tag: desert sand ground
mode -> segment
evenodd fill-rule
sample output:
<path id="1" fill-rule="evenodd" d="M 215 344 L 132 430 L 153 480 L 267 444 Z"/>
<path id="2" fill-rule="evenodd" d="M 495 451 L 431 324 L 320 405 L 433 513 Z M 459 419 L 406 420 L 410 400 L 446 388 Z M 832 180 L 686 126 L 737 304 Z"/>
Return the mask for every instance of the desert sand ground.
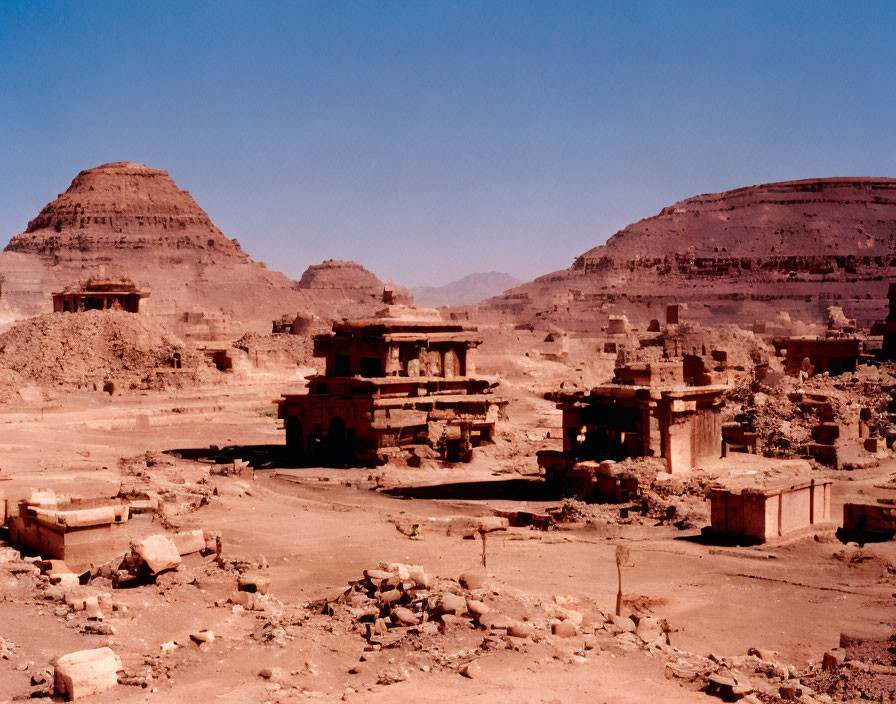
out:
<path id="1" fill-rule="evenodd" d="M 687 653 L 718 658 L 745 656 L 750 648 L 799 670 L 838 645 L 841 633 L 889 638 L 896 618 L 895 543 L 846 546 L 830 534 L 773 546 L 725 547 L 702 544 L 698 530 L 622 522 L 578 521 L 547 532 L 524 526 L 490 534 L 486 539 L 487 575 L 483 599 L 516 619 L 530 618 L 537 637 L 499 640 L 472 628 L 411 635 L 391 647 L 370 646 L 343 606 L 331 617 L 316 602 L 384 563 L 420 564 L 428 574 L 447 579 L 481 569 L 482 543 L 448 531 L 453 518 L 492 515 L 495 509 L 538 511 L 562 505 L 561 498 L 543 494 L 533 454 L 560 420 L 553 406 L 526 388 L 507 388 L 516 399 L 495 445 L 482 449 L 470 465 L 356 469 L 290 468 L 274 447 L 284 439 L 270 402 L 284 390 L 282 381 L 263 381 L 183 392 L 116 396 L 94 393 L 65 397 L 64 401 L 0 411 L 3 489 L 9 497 L 38 485 L 73 495 L 114 495 L 134 480 L 134 464 L 167 501 L 164 517 L 143 514 L 129 522 L 128 537 L 177 528 L 201 528 L 220 533 L 225 563 L 240 560 L 268 566 L 272 584 L 264 605 L 253 611 L 230 601 L 236 593 L 236 572 L 209 556 L 189 555 L 183 569 L 158 584 L 115 590 L 116 611 L 105 615 L 108 633 L 85 633 L 86 620 L 46 596 L 36 577 L 0 570 L 0 622 L 8 659 L 0 660 L 0 700 L 28 697 L 34 676 L 62 653 L 111 644 L 135 686 L 119 686 L 90 699 L 97 702 L 161 701 L 281 702 L 303 700 L 557 702 L 719 701 L 668 671 L 687 662 Z M 616 602 L 616 544 L 629 546 L 632 565 L 622 573 L 626 608 L 668 621 L 672 650 L 639 646 L 601 626 Z M 837 520 L 843 501 L 896 494 L 874 486 L 896 473 L 896 461 L 886 461 L 873 469 L 834 473 L 832 516 Z M 256 469 L 234 477 L 209 473 L 224 450 L 255 459 Z M 550 636 L 549 618 L 573 610 L 582 624 L 575 638 Z M 213 630 L 215 641 L 199 646 L 188 637 L 201 629 Z M 208 502 L 193 510 L 189 497 L 205 494 Z M 160 646 L 172 640 L 179 646 L 164 654 Z M 408 538 L 412 524 L 418 524 L 419 539 Z M 138 462 L 149 451 L 150 465 Z"/>

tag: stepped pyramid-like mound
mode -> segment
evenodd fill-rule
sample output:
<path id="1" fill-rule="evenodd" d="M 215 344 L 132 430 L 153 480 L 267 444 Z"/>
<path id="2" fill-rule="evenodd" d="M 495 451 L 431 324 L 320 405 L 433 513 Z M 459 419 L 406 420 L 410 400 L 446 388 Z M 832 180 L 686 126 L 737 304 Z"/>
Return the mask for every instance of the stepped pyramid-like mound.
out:
<path id="1" fill-rule="evenodd" d="M 43 208 L 22 233 L 13 237 L 0 257 L 0 272 L 3 276 L 3 298 L 25 314 L 49 311 L 50 292 L 90 276 L 130 276 L 140 288 L 151 291 L 144 310 L 192 324 L 213 319 L 218 335 L 249 329 L 269 330 L 271 321 L 284 313 L 308 309 L 323 317 L 337 315 L 346 305 L 371 303 L 377 278 L 356 264 L 370 290 L 304 290 L 282 273 L 268 270 L 263 263 L 253 261 L 241 248 L 237 240 L 226 237 L 187 191 L 180 189 L 165 171 L 129 162 L 116 162 L 79 172 L 68 189 Z"/>
<path id="2" fill-rule="evenodd" d="M 6 247 L 6 251 L 59 255 L 72 250 L 82 252 L 143 249 L 176 250 L 180 249 L 211 250 L 221 255 L 245 257 L 236 241 L 227 239 L 186 191 L 179 189 L 166 172 L 130 162 L 116 162 L 83 171 L 77 175 L 68 189 L 45 207 L 29 224 L 25 232 L 13 238 Z"/>
<path id="3" fill-rule="evenodd" d="M 576 259 L 572 266 L 513 289 L 479 307 L 480 311 L 528 321 L 543 320 L 574 330 L 589 331 L 606 324 L 608 314 L 624 313 L 637 320 L 661 319 L 666 303 L 688 303 L 690 318 L 707 322 L 760 322 L 783 312 L 807 322 L 823 322 L 828 305 L 841 305 L 848 316 L 866 325 L 881 316 L 888 281 L 896 276 L 896 178 L 827 178 L 767 184 L 689 198 L 663 209 L 659 214 L 630 225 Z"/>
<path id="4" fill-rule="evenodd" d="M 309 266 L 298 282 L 298 287 L 302 289 L 314 289 L 318 290 L 333 289 L 351 290 L 355 289 L 379 294 L 383 292 L 384 283 L 372 273 L 359 264 L 351 261 L 327 260 L 319 264 Z"/>

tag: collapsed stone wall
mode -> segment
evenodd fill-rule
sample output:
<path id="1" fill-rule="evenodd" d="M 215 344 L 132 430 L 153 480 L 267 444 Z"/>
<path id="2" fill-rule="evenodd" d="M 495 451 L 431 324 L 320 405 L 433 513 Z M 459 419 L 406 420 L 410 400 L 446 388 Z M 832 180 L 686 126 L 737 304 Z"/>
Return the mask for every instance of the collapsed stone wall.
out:
<path id="1" fill-rule="evenodd" d="M 219 376 L 203 355 L 188 348 L 159 321 L 151 316 L 110 310 L 79 313 L 54 313 L 23 320 L 0 336 L 0 376 L 9 381 L 4 386 L 7 397 L 26 384 L 67 391 L 80 389 L 101 390 L 110 383 L 108 390 L 158 389 L 218 381 Z"/>

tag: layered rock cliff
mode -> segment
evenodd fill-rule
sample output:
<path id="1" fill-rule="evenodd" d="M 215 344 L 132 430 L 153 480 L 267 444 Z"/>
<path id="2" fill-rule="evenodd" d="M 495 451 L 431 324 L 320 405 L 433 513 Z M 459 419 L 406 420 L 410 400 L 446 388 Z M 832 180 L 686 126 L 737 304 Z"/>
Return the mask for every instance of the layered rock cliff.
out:
<path id="1" fill-rule="evenodd" d="M 719 322 L 749 323 L 785 311 L 810 322 L 823 320 L 828 305 L 842 305 L 850 316 L 867 323 L 879 315 L 888 280 L 896 274 L 896 178 L 827 178 L 766 184 L 689 198 L 663 209 L 658 215 L 639 221 L 614 234 L 607 242 L 578 256 L 570 268 L 540 277 L 482 305 L 481 310 L 527 320 L 546 319 L 573 329 L 594 329 L 611 313 L 624 312 L 639 319 L 660 318 L 665 303 L 688 302 L 693 318 Z"/>
<path id="2" fill-rule="evenodd" d="M 12 238 L 5 250 L 10 251 L 58 256 L 67 252 L 107 252 L 111 250 L 142 250 L 148 248 L 159 250 L 212 250 L 221 255 L 247 258 L 236 241 L 228 239 L 213 223 L 188 192 L 177 187 L 167 172 L 128 162 L 117 162 L 82 171 L 77 175 L 68 189 L 47 205 L 29 222 L 25 232 Z"/>
<path id="3" fill-rule="evenodd" d="M 79 172 L 67 190 L 43 208 L 22 233 L 12 238 L 0 258 L 0 274 L 3 278 L 2 298 L 26 315 L 49 311 L 51 292 L 92 275 L 127 276 L 152 294 L 145 302 L 147 311 L 195 326 L 213 319 L 216 337 L 244 330 L 269 330 L 271 320 L 283 314 L 307 309 L 324 318 L 353 313 L 352 305 L 373 306 L 371 291 L 356 288 L 304 291 L 296 281 L 249 258 L 236 240 L 226 237 L 186 190 L 180 189 L 165 171 L 129 162 L 116 162 Z M 354 263 L 368 287 L 379 279 Z"/>

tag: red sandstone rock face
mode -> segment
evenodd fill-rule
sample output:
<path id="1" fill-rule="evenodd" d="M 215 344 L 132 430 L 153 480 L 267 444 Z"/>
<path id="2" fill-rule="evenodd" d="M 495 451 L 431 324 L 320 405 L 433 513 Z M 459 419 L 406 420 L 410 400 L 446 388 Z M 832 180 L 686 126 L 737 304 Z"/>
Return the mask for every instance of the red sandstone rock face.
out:
<path id="1" fill-rule="evenodd" d="M 896 278 L 896 179 L 870 178 L 831 178 L 768 184 L 690 198 L 663 209 L 660 214 L 632 224 L 577 258 L 570 268 L 545 275 L 480 305 L 479 313 L 508 316 L 518 321 L 538 321 L 581 332 L 598 330 L 611 314 L 624 313 L 641 325 L 652 318 L 662 319 L 666 303 L 687 303 L 689 319 L 715 324 L 728 322 L 743 324 L 771 319 L 782 312 L 809 323 L 822 323 L 829 305 L 838 305 L 862 326 L 882 317 L 888 280 Z"/>
<path id="2" fill-rule="evenodd" d="M 236 241 L 226 238 L 187 192 L 178 188 L 166 172 L 130 162 L 116 162 L 80 172 L 67 190 L 47 206 L 29 223 L 25 232 L 12 238 L 5 251 L 45 254 L 56 254 L 67 250 L 86 251 L 110 249 L 139 249 L 147 247 L 173 249 L 193 248 L 201 250 L 212 249 L 228 255 L 245 256 Z"/>
<path id="3" fill-rule="evenodd" d="M 606 244 L 593 248 L 578 258 L 574 267 L 582 267 L 602 257 L 626 259 L 690 253 L 698 257 L 753 257 L 827 255 L 891 255 L 896 247 L 896 179 L 876 178 L 828 178 L 766 184 L 688 198 L 662 210 L 659 214 L 628 226 L 611 237 Z"/>
<path id="4" fill-rule="evenodd" d="M 303 288 L 285 275 L 249 258 L 235 239 L 227 238 L 185 190 L 179 189 L 166 172 L 130 162 L 116 162 L 80 172 L 66 192 L 44 207 L 23 233 L 13 237 L 0 257 L 0 274 L 3 278 L 2 298 L 20 314 L 32 315 L 50 310 L 52 292 L 89 276 L 128 276 L 151 295 L 141 307 L 149 313 L 165 316 L 179 335 L 237 336 L 248 330 L 269 332 L 272 319 L 306 309 L 323 319 L 371 312 L 378 303 L 383 284 L 372 274 L 353 262 L 327 262 L 310 268 L 302 280 L 312 282 Z"/>

